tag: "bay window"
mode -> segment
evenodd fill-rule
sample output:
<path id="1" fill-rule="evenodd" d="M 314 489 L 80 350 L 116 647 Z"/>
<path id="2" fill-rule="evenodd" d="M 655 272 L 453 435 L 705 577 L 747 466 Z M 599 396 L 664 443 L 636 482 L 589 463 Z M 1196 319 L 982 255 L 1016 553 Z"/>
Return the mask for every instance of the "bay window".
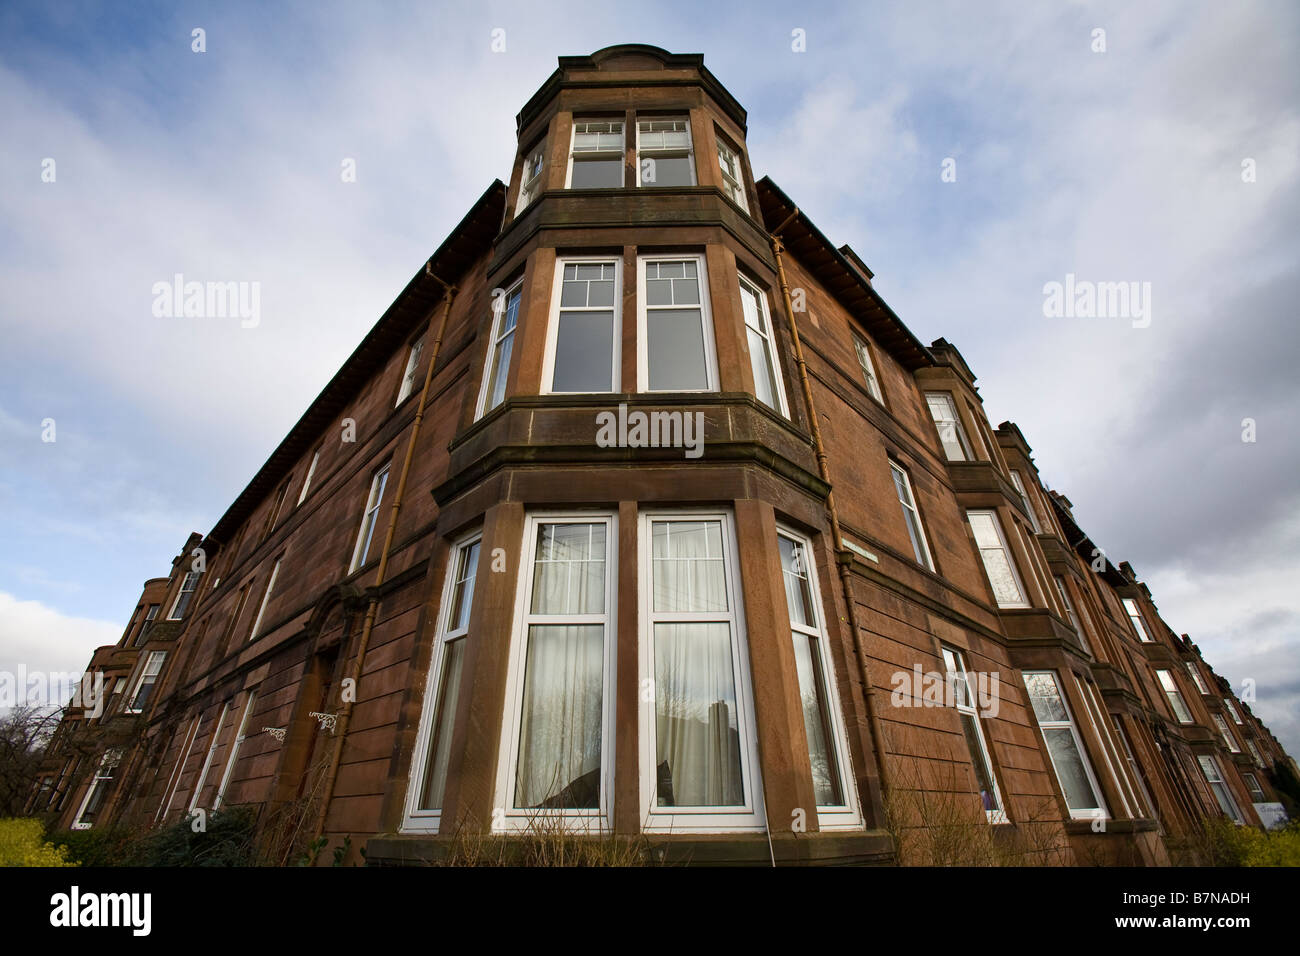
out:
<path id="1" fill-rule="evenodd" d="M 704 261 L 702 256 L 663 258 L 642 258 L 638 260 L 638 391 L 714 391 L 718 388 L 712 322 L 707 299 L 707 284 L 703 275 Z"/>
<path id="2" fill-rule="evenodd" d="M 1170 706 L 1177 720 L 1183 724 L 1193 723 L 1193 719 L 1171 671 L 1162 669 L 1157 669 L 1156 674 Z"/>
<path id="3" fill-rule="evenodd" d="M 168 616 L 168 620 L 181 620 L 185 613 L 196 589 L 198 580 L 200 576 L 199 572 L 190 571 L 185 574 L 172 608 Z"/>
<path id="4" fill-rule="evenodd" d="M 1030 606 L 995 512 L 991 510 L 969 510 L 966 514 L 997 605 L 1001 608 L 1026 608 Z"/>
<path id="5" fill-rule="evenodd" d="M 438 630 L 426 684 L 421 724 L 412 761 L 413 772 L 407 799 L 406 828 L 414 830 L 437 830 L 440 823 L 465 654 L 470 627 L 470 614 L 481 548 L 480 533 L 475 534 L 456 543 L 449 558 L 440 608 Z"/>
<path id="6" fill-rule="evenodd" d="M 476 417 L 480 417 L 500 404 L 504 399 L 521 298 L 522 280 L 518 280 L 502 293 L 492 297 L 493 319 L 491 324 L 485 370 L 479 394 Z"/>
<path id="7" fill-rule="evenodd" d="M 788 415 L 782 379 L 765 295 L 752 283 L 742 275 L 738 278 L 756 397 L 769 407 L 783 415 Z"/>
<path id="8" fill-rule="evenodd" d="M 1240 747 L 1232 734 L 1225 718 L 1220 714 L 1212 714 L 1212 718 L 1221 736 L 1230 752 L 1236 753 L 1240 753 Z"/>
<path id="9" fill-rule="evenodd" d="M 824 624 L 810 542 L 799 535 L 781 528 L 778 532 L 778 544 L 798 682 L 820 828 L 857 825 L 860 821 L 850 795 L 849 756 L 841 723 L 826 629 Z"/>
<path id="10" fill-rule="evenodd" d="M 545 143 L 543 142 L 530 152 L 524 161 L 521 173 L 521 184 L 515 210 L 515 216 L 523 211 L 537 196 L 542 190 L 543 182 L 542 175 L 544 168 L 544 155 Z"/>
<path id="11" fill-rule="evenodd" d="M 616 535 L 613 515 L 530 515 L 524 539 L 527 549 L 521 570 L 517 620 L 507 693 L 510 711 L 504 724 L 498 803 L 505 810 L 497 828 L 524 828 L 539 811 L 558 811 L 564 818 L 582 820 L 607 828 L 611 820 L 613 707 L 610 693 L 613 663 L 616 577 L 611 547 Z"/>
<path id="12" fill-rule="evenodd" d="M 739 153 L 719 136 L 716 140 L 719 166 L 723 183 L 723 191 L 728 197 L 747 212 L 748 208 L 745 194 L 743 173 Z"/>
<path id="13" fill-rule="evenodd" d="M 1028 517 L 1031 526 L 1036 534 L 1042 533 L 1038 518 L 1020 473 L 1014 469 L 1009 472 L 1012 483 L 1016 490 Z"/>
<path id="14" fill-rule="evenodd" d="M 640 533 L 641 626 L 640 655 L 641 716 L 639 741 L 643 828 L 646 832 L 680 831 L 763 830 L 764 824 L 745 633 L 739 595 L 734 535 L 729 513 L 642 514 Z"/>
<path id="15" fill-rule="evenodd" d="M 969 461 L 974 457 L 960 420 L 952 394 L 945 392 L 925 392 L 928 407 L 935 424 L 947 461 Z"/>
<path id="16" fill-rule="evenodd" d="M 160 651 L 152 651 L 147 657 L 126 709 L 126 713 L 137 714 L 142 713 L 148 705 L 166 657 L 166 652 Z"/>
<path id="17" fill-rule="evenodd" d="M 581 189 L 622 187 L 624 183 L 625 143 L 623 120 L 588 119 L 574 121 L 566 188 Z"/>
<path id="18" fill-rule="evenodd" d="M 1143 642 L 1152 642 L 1152 639 L 1144 625 L 1143 618 L 1135 600 L 1131 598 L 1123 598 L 1122 603 L 1139 638 Z"/>
<path id="19" fill-rule="evenodd" d="M 1191 661 L 1184 661 L 1185 665 L 1197 689 L 1202 695 L 1209 696 L 1211 693 L 1195 663 Z"/>
<path id="20" fill-rule="evenodd" d="M 551 393 L 588 393 L 619 391 L 621 328 L 621 260 L 614 258 L 583 258 L 579 259 L 564 258 L 557 261 L 543 378 L 544 390 Z"/>
<path id="21" fill-rule="evenodd" d="M 1055 671 L 1024 671 L 1023 678 L 1036 719 L 1047 747 L 1050 761 L 1072 818 L 1092 818 L 1106 815 L 1106 809 L 1091 767 L 1086 758 L 1083 746 Z"/>
<path id="22" fill-rule="evenodd" d="M 1237 823 L 1244 824 L 1245 819 L 1232 796 L 1224 778 L 1220 767 L 1214 757 L 1206 755 L 1198 755 L 1197 759 L 1204 777 L 1220 807 L 1224 814 Z"/>
<path id="23" fill-rule="evenodd" d="M 696 184 L 691 136 L 688 118 L 683 116 L 639 120 L 637 124 L 637 163 L 638 185 L 647 187 L 692 186 Z"/>

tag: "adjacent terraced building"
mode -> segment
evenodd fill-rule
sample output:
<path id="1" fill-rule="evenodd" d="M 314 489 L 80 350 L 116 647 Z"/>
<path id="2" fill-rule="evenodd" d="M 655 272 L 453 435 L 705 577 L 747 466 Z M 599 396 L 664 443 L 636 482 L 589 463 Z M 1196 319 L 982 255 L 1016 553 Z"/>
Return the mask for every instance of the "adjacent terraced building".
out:
<path id="1" fill-rule="evenodd" d="M 69 710 L 32 806 L 72 827 L 173 822 L 193 811 L 252 805 L 268 856 L 288 861 L 319 833 L 376 863 L 432 861 L 469 836 L 565 827 L 625 837 L 661 858 L 708 862 L 920 862 L 939 859 L 931 833 L 960 824 L 972 850 L 1027 862 L 1162 864 L 1204 821 L 1223 815 L 1253 826 L 1293 778 L 1291 761 L 1250 709 L 1164 621 L 1131 567 L 1113 565 L 1073 520 L 1069 500 L 1044 488 L 1019 428 L 987 422 L 972 371 L 946 340 L 923 345 L 873 288 L 871 271 L 848 246 L 835 246 L 773 181 L 751 176 L 744 111 L 698 57 L 633 44 L 567 58 L 518 113 L 518 149 L 509 186 L 493 181 L 413 278 L 211 531 L 187 540 L 166 578 L 149 581 L 120 644 L 97 651 L 91 666 L 109 675 L 104 713 Z"/>

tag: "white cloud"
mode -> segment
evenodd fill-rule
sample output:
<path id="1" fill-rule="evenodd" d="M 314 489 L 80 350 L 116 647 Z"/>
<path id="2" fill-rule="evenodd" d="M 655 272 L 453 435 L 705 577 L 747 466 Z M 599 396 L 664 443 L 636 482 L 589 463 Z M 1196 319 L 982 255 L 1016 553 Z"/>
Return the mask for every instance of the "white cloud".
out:
<path id="1" fill-rule="evenodd" d="M 86 668 L 95 648 L 116 643 L 121 637 L 123 625 L 105 621 L 67 615 L 38 601 L 19 599 L 9 593 L 0 591 L 0 672 L 30 677 L 36 672 L 47 674 L 82 672 Z"/>

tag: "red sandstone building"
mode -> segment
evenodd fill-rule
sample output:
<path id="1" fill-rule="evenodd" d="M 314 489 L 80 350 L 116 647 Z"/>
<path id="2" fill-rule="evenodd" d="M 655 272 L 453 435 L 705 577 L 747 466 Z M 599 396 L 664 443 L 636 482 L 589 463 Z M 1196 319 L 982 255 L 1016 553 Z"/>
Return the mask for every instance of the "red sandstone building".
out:
<path id="1" fill-rule="evenodd" d="M 97 651 L 90 665 L 108 674 L 109 698 L 100 717 L 72 708 L 57 733 L 33 807 L 74 828 L 114 821 L 153 826 L 233 805 L 254 806 L 268 859 L 289 860 L 318 832 L 379 864 L 436 860 L 457 834 L 525 834 L 540 821 L 638 839 L 665 858 L 714 863 L 936 861 L 930 831 L 958 819 L 981 841 L 1024 862 L 1165 864 L 1178 840 L 1219 815 L 1255 826 L 1289 757 L 1187 639 L 1170 631 L 1130 566 L 1113 566 L 1073 520 L 1069 501 L 1045 489 L 1018 427 L 987 422 L 972 372 L 949 342 L 922 345 L 872 287 L 872 272 L 848 246 L 836 247 L 771 180 L 750 174 L 745 112 L 696 56 L 623 45 L 567 58 L 521 110 L 511 184 L 491 183 L 207 535 L 187 541 L 167 578 L 149 581 L 120 644 Z"/>

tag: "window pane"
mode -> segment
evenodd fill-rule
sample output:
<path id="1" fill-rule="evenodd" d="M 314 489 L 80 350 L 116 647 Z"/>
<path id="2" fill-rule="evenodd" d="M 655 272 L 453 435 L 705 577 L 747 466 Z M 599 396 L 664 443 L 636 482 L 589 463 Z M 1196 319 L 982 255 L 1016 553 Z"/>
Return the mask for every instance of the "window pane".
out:
<path id="1" fill-rule="evenodd" d="M 459 552 L 456 582 L 453 587 L 451 607 L 447 625 L 447 631 L 462 631 L 467 625 L 475 582 L 480 543 L 476 541 Z"/>
<path id="2" fill-rule="evenodd" d="M 779 536 L 778 541 L 787 601 L 791 623 L 812 628 L 817 626 L 807 574 L 807 564 L 809 557 L 802 546 L 783 536 Z"/>
<path id="3" fill-rule="evenodd" d="M 503 401 L 513 342 L 513 332 L 495 346 L 493 364 L 490 380 L 489 393 L 486 403 L 486 410 L 492 409 Z"/>
<path id="4" fill-rule="evenodd" d="M 613 311 L 591 311 L 587 312 L 560 312 L 558 322 L 552 390 L 558 392 L 612 392 L 613 333 Z M 592 283 L 593 286 L 613 286 L 609 283 Z"/>
<path id="5" fill-rule="evenodd" d="M 701 312 L 697 309 L 664 309 L 647 312 L 647 332 L 648 382 L 650 390 L 702 390 L 708 387 Z"/>
<path id="6" fill-rule="evenodd" d="M 972 762 L 983 807 L 987 811 L 1001 810 L 999 803 L 990 768 L 987 762 L 974 715 L 963 713 L 961 719 L 963 730 Z"/>
<path id="7" fill-rule="evenodd" d="M 531 612 L 537 614 L 603 614 L 605 601 L 605 524 L 542 524 L 538 536 L 532 593 Z"/>
<path id="8" fill-rule="evenodd" d="M 444 650 L 435 715 L 425 775 L 425 785 L 420 807 L 429 810 L 441 808 L 444 793 L 460 685 L 466 641 L 462 639 L 448 643 Z"/>
<path id="9" fill-rule="evenodd" d="M 1051 674 L 1041 673 L 1025 673 L 1024 679 L 1036 717 L 1040 723 L 1069 721 L 1069 715 L 1061 698 L 1054 678 Z"/>
<path id="10" fill-rule="evenodd" d="M 647 156 L 641 160 L 641 182 L 643 186 L 663 187 L 668 186 L 693 186 L 693 157 L 689 154 L 684 156 L 667 156 L 663 155 Z"/>
<path id="11" fill-rule="evenodd" d="M 831 725 L 826 692 L 822 681 L 823 668 L 816 637 L 792 631 L 800 694 L 817 806 L 837 806 L 844 803 L 840 788 L 840 777 L 832 740 Z"/>
<path id="12" fill-rule="evenodd" d="M 653 604 L 655 612 L 724 612 L 729 610 L 721 538 L 721 524 L 716 521 L 691 522 L 687 521 L 653 522 L 652 541 L 653 581 Z"/>
<path id="13" fill-rule="evenodd" d="M 571 188 L 614 188 L 623 186 L 623 158 L 609 159 L 587 159 L 574 156 L 571 179 Z"/>
<path id="14" fill-rule="evenodd" d="M 743 804 L 744 797 L 730 631 L 728 623 L 658 624 L 654 626 L 654 646 L 656 713 L 656 784 L 658 806 L 734 806 Z"/>
<path id="15" fill-rule="evenodd" d="M 771 408 L 778 409 L 778 389 L 767 340 L 752 329 L 747 329 L 748 343 L 755 386 L 756 397 Z"/>
<path id="16" fill-rule="evenodd" d="M 1067 728 L 1048 728 L 1043 731 L 1068 807 L 1072 810 L 1092 809 L 1100 806 L 1090 782 L 1071 730 Z"/>
<path id="17" fill-rule="evenodd" d="M 532 625 L 529 630 L 515 798 L 516 808 L 598 808 L 600 803 L 604 630 L 603 625 Z"/>

